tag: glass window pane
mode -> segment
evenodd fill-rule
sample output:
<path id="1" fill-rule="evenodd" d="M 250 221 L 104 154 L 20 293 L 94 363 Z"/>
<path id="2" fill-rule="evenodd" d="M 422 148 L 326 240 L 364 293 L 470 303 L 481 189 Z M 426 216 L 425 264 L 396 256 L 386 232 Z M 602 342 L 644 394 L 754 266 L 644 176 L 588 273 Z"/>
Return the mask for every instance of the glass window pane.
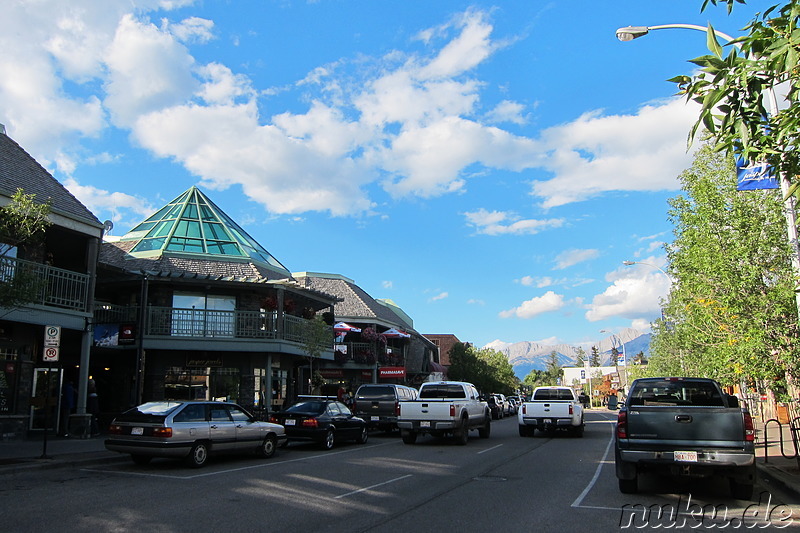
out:
<path id="1" fill-rule="evenodd" d="M 140 242 L 131 252 L 140 252 L 147 251 L 156 250 L 161 248 L 165 240 L 164 238 L 157 238 L 153 239 L 145 239 Z"/>
<path id="2" fill-rule="evenodd" d="M 168 235 L 173 223 L 172 221 L 162 221 L 155 225 L 155 227 L 148 233 L 147 237 L 163 237 Z"/>

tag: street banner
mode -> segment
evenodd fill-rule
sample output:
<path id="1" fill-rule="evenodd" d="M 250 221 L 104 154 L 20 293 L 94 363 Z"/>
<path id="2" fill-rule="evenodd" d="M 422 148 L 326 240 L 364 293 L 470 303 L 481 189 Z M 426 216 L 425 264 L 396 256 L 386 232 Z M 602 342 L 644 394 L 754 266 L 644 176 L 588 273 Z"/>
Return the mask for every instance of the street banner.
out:
<path id="1" fill-rule="evenodd" d="M 765 189 L 776 189 L 780 187 L 778 181 L 774 175 L 774 168 L 766 163 L 750 163 L 738 157 L 736 162 L 737 170 L 737 190 L 741 191 Z"/>

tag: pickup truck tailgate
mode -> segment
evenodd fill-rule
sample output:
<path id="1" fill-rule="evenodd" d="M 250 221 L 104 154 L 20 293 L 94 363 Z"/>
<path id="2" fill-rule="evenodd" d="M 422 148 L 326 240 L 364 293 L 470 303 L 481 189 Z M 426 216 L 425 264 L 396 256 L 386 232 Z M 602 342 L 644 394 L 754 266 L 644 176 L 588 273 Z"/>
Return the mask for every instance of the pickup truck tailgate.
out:
<path id="1" fill-rule="evenodd" d="M 684 446 L 689 448 L 706 447 L 743 447 L 745 438 L 743 432 L 743 416 L 741 411 L 735 408 L 658 406 L 629 406 L 627 416 L 627 430 L 629 442 L 636 441 L 637 447 L 646 446 L 649 442 L 658 447 L 669 446 Z"/>

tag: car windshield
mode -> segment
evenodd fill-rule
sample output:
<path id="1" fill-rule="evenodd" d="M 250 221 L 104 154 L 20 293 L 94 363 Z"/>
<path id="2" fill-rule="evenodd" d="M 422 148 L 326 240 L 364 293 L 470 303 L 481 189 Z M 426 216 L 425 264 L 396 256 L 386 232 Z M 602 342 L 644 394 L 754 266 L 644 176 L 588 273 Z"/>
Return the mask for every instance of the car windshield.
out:
<path id="1" fill-rule="evenodd" d="M 309 413 L 318 414 L 324 412 L 328 402 L 322 401 L 306 401 L 300 402 L 287 408 L 285 412 L 305 413 Z"/>

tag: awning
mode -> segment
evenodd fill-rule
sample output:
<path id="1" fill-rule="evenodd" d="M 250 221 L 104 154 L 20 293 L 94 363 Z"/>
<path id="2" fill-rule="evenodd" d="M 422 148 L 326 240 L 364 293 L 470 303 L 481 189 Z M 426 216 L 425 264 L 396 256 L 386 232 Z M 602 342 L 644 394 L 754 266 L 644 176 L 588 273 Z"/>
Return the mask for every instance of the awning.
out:
<path id="1" fill-rule="evenodd" d="M 432 372 L 437 372 L 446 373 L 447 371 L 447 367 L 436 362 L 432 361 L 429 364 L 430 368 Z"/>
<path id="2" fill-rule="evenodd" d="M 396 328 L 392 328 L 381 333 L 388 338 L 410 338 L 411 335 L 402 331 L 396 329 Z"/>
<path id="3" fill-rule="evenodd" d="M 342 332 L 351 332 L 360 333 L 362 329 L 355 327 L 351 326 L 343 322 L 338 322 L 333 327 L 334 331 L 341 333 Z"/>

